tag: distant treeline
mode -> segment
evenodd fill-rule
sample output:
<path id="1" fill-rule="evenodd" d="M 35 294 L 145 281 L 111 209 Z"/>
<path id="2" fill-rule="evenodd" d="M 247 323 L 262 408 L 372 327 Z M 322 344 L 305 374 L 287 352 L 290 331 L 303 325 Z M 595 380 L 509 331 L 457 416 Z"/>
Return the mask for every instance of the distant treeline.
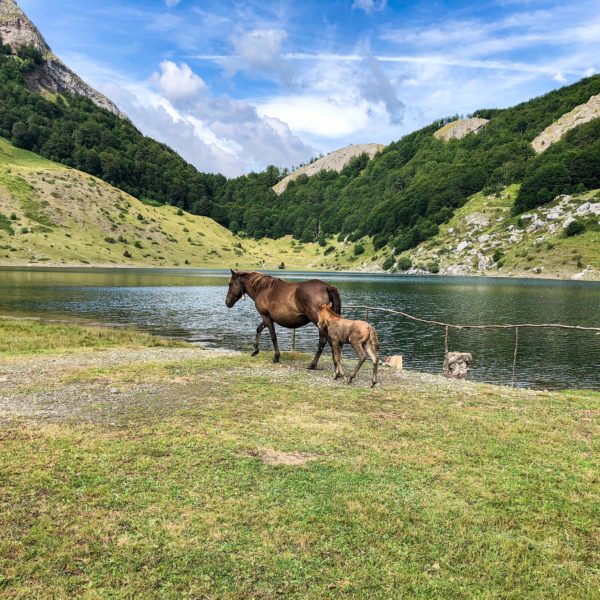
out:
<path id="1" fill-rule="evenodd" d="M 595 76 L 506 110 L 490 109 L 477 111 L 473 116 L 491 119 L 477 134 L 446 142 L 434 138 L 433 133 L 454 118 L 442 119 L 391 144 L 371 160 L 365 155 L 353 158 L 340 173 L 328 171 L 309 178 L 302 174 L 278 197 L 271 189 L 286 173 L 272 165 L 263 172 L 228 180 L 224 176 L 200 173 L 168 147 L 142 135 L 129 121 L 123 120 L 80 96 L 59 97 L 51 101 L 26 89 L 25 76 L 39 67 L 41 58 L 31 49 L 21 49 L 17 58 L 0 42 L 0 133 L 14 144 L 97 176 L 138 197 L 176 205 L 196 214 L 210 216 L 235 232 L 241 232 L 254 237 L 292 235 L 304 241 L 323 241 L 335 233 L 355 239 L 371 234 L 378 248 L 390 242 L 399 253 L 436 234 L 440 224 L 448 221 L 456 209 L 464 204 L 470 195 L 483 189 L 490 194 L 511 183 L 523 183 L 514 208 L 516 214 L 552 200 L 556 195 L 600 187 L 600 119 L 577 128 L 537 157 L 529 144 L 547 125 L 600 91 L 600 76 Z"/>

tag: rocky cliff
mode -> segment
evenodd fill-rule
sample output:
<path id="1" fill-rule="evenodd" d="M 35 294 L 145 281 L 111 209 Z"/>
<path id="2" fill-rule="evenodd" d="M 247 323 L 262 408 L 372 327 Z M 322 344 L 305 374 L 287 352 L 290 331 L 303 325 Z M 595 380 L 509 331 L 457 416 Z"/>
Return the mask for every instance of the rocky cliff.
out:
<path id="1" fill-rule="evenodd" d="M 0 0 L 0 34 L 4 42 L 12 47 L 14 51 L 23 46 L 32 46 L 42 54 L 43 63 L 28 75 L 27 80 L 28 85 L 33 91 L 40 92 L 45 91 L 55 94 L 69 93 L 82 95 L 88 98 L 97 105 L 122 117 L 126 117 L 108 98 L 87 84 L 58 58 L 53 53 L 40 32 L 21 9 L 14 0 Z"/>

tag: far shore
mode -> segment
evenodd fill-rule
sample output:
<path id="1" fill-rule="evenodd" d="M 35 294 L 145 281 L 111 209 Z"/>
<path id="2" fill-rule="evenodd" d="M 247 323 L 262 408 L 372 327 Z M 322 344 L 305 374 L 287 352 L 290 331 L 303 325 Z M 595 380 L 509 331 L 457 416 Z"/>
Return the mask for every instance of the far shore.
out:
<path id="1" fill-rule="evenodd" d="M 416 271 L 398 272 L 394 273 L 374 268 L 353 270 L 341 269 L 315 269 L 290 265 L 283 269 L 278 269 L 276 265 L 270 266 L 244 265 L 235 268 L 241 269 L 274 272 L 280 273 L 283 279 L 286 272 L 331 273 L 366 275 L 370 274 L 377 275 L 402 276 L 435 277 L 441 276 L 454 278 L 473 277 L 484 279 L 528 279 L 558 281 L 573 281 L 596 282 L 600 281 L 600 270 L 588 269 L 575 273 L 567 273 L 560 275 L 537 273 L 530 271 L 512 271 L 500 274 L 476 273 L 447 273 L 441 272 L 437 274 Z M 14 262 L 0 262 L 0 269 L 33 269 L 37 270 L 52 269 L 73 269 L 82 270 L 105 269 L 119 269 L 176 270 L 187 271 L 192 270 L 227 271 L 233 266 L 229 265 L 218 266 L 178 265 L 125 264 L 103 263 L 66 263 L 49 261 L 44 263 Z"/>

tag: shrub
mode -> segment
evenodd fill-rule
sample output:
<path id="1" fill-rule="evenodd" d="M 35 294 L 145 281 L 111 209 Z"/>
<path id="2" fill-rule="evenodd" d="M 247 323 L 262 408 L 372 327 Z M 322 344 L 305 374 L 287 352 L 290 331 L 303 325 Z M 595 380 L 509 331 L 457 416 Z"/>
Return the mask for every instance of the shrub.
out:
<path id="1" fill-rule="evenodd" d="M 436 262 L 432 262 L 427 265 L 427 269 L 430 273 L 435 274 L 439 273 L 439 264 Z"/>
<path id="2" fill-rule="evenodd" d="M 112 244 L 116 243 L 116 240 L 114 238 L 109 236 L 110 237 L 105 237 L 104 240 L 106 242 Z"/>
<path id="3" fill-rule="evenodd" d="M 138 240 L 137 239 L 134 243 L 134 247 L 139 248 L 137 249 L 141 249 L 143 248 L 142 243 Z"/>
<path id="4" fill-rule="evenodd" d="M 385 271 L 388 271 L 392 269 L 395 263 L 395 261 L 393 257 L 387 257 L 382 266 Z"/>
<path id="5" fill-rule="evenodd" d="M 137 220 L 142 221 L 144 221 L 144 216 L 140 213 L 138 213 L 137 216 Z"/>
<path id="6" fill-rule="evenodd" d="M 363 254 L 365 251 L 365 249 L 363 245 L 359 243 L 355 245 L 353 251 L 356 256 Z"/>
<path id="7" fill-rule="evenodd" d="M 124 257 L 128 258 L 132 258 L 132 256 L 130 252 L 126 249 L 123 254 Z"/>
<path id="8" fill-rule="evenodd" d="M 493 254 L 492 258 L 495 263 L 498 263 L 503 257 L 504 256 L 503 253 L 498 250 L 496 250 Z"/>
<path id="9" fill-rule="evenodd" d="M 564 231 L 564 235 L 568 237 L 574 236 L 583 233 L 586 229 L 585 225 L 582 222 L 575 220 L 568 225 Z"/>
<path id="10" fill-rule="evenodd" d="M 411 259 L 408 257 L 403 257 L 399 259 L 398 263 L 398 267 L 400 270 L 405 271 L 411 269 L 413 265 Z"/>
<path id="11" fill-rule="evenodd" d="M 177 213 L 178 216 L 183 216 L 184 213 L 182 209 L 180 208 L 178 208 Z"/>
<path id="12" fill-rule="evenodd" d="M 330 246 L 325 249 L 324 254 L 325 256 L 330 254 L 335 251 L 335 250 L 334 246 Z"/>

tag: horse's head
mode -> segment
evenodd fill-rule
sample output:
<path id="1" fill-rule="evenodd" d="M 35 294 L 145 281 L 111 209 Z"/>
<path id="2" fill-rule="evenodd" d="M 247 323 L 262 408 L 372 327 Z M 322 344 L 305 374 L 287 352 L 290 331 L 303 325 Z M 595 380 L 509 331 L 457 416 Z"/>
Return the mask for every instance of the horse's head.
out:
<path id="1" fill-rule="evenodd" d="M 225 303 L 228 308 L 232 308 L 239 299 L 244 295 L 245 291 L 242 283 L 240 280 L 240 273 L 232 270 L 231 270 L 231 277 L 229 283 L 228 292 L 226 298 Z"/>

